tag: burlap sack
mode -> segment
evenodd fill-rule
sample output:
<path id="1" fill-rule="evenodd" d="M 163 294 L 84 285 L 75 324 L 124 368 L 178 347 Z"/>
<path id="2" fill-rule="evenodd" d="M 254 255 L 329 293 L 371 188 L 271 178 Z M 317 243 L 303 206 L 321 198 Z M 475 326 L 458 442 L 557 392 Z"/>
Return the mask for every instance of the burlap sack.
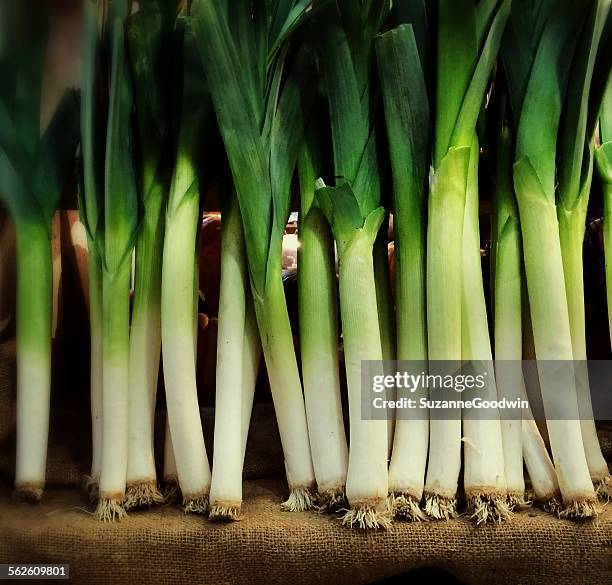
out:
<path id="1" fill-rule="evenodd" d="M 273 413 L 269 405 L 256 405 L 246 461 L 244 492 L 244 520 L 230 524 L 212 524 L 202 517 L 184 514 L 178 507 L 168 506 L 141 512 L 132 512 L 125 522 L 105 525 L 95 521 L 78 485 L 88 466 L 88 418 L 86 408 L 68 409 L 54 402 L 48 476 L 52 486 L 38 505 L 19 504 L 10 498 L 14 422 L 13 415 L 14 369 L 10 362 L 15 348 L 0 345 L 0 472 L 4 477 L 0 484 L 0 563 L 33 562 L 70 563 L 71 582 L 87 584 L 174 584 L 184 582 L 210 584 L 361 584 L 404 573 L 419 567 L 433 566 L 446 570 L 468 585 L 526 585 L 530 584 L 601 585 L 612 583 L 612 508 L 608 508 L 596 523 L 563 521 L 535 509 L 516 514 L 510 522 L 500 526 L 475 527 L 466 517 L 449 522 L 406 523 L 397 521 L 387 532 L 363 532 L 344 528 L 336 518 L 314 513 L 285 513 L 278 506 L 286 492 L 281 453 Z M 210 440 L 213 412 L 205 411 L 202 419 Z"/>

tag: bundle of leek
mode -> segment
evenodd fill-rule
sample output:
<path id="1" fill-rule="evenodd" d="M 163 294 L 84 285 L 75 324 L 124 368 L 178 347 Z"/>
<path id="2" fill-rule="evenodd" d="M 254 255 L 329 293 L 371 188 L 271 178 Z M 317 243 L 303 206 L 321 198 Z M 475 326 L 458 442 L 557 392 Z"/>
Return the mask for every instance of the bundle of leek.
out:
<path id="1" fill-rule="evenodd" d="M 64 180 L 72 167 L 78 141 L 78 100 L 70 91 L 60 103 L 51 121 L 41 136 L 41 100 L 44 96 L 43 85 L 43 66 L 46 47 L 46 23 L 38 10 L 30 20 L 17 19 L 14 7 L 4 4 L 0 27 L 7 27 L 5 41 L 0 48 L 0 68 L 4 77 L 0 88 L 0 200 L 6 207 L 15 225 L 17 253 L 17 447 L 15 488 L 18 494 L 30 500 L 42 498 L 45 480 L 50 401 L 51 369 L 52 279 L 51 222 L 60 200 Z"/>
<path id="2" fill-rule="evenodd" d="M 111 4 L 86 2 L 84 6 L 84 44 L 81 125 L 82 182 L 80 196 L 81 215 L 88 234 L 89 256 L 92 370 L 91 378 L 94 454 L 92 473 L 93 481 L 99 483 L 98 506 L 95 515 L 102 520 L 111 520 L 125 516 L 123 505 L 126 485 L 128 452 L 129 330 L 129 303 L 132 253 L 137 230 L 138 212 L 135 177 L 132 162 L 130 125 L 133 100 L 127 57 L 124 28 L 129 9 L 128 1 L 115 1 Z M 100 95 L 108 95 L 108 110 L 99 100 Z M 102 67 L 107 63 L 110 69 L 110 79 Z"/>
<path id="3" fill-rule="evenodd" d="M 563 515 L 578 516 L 593 516 L 596 512 L 596 498 L 585 455 L 579 419 L 574 375 L 572 338 L 555 199 L 557 135 L 563 99 L 573 53 L 580 30 L 593 3 L 576 3 L 569 0 L 540 2 L 537 9 L 525 0 L 516 0 L 511 25 L 504 43 L 504 63 L 513 115 L 517 122 L 515 163 L 513 169 L 514 184 L 519 210 L 530 312 L 542 395 L 550 441 L 564 506 Z M 582 161 L 581 157 L 576 163 L 580 168 Z"/>
<path id="4" fill-rule="evenodd" d="M 242 0 L 231 4 L 210 0 L 195 0 L 192 11 L 194 29 L 234 181 L 242 220 L 252 295 L 283 448 L 290 495 L 284 507 L 291 510 L 305 510 L 314 504 L 314 477 L 303 397 L 282 281 L 281 255 L 282 238 L 290 208 L 290 184 L 303 135 L 304 111 L 310 99 L 304 84 L 310 73 L 310 65 L 299 50 L 293 63 L 289 62 L 285 40 L 299 23 L 309 3 L 303 1 L 273 2 Z"/>
<path id="5" fill-rule="evenodd" d="M 430 368 L 457 366 L 462 358 L 490 361 L 490 345 L 487 328 L 478 253 L 477 204 L 477 162 L 478 152 L 475 129 L 484 94 L 510 10 L 510 1 L 497 2 L 464 0 L 459 1 L 441 0 L 438 7 L 438 61 L 434 161 L 430 186 L 427 247 L 427 319 Z M 425 489 L 426 511 L 433 518 L 448 518 L 456 515 L 456 492 L 461 463 L 461 420 L 459 412 L 453 412 L 453 420 L 430 420 L 430 448 Z M 466 449 L 465 491 L 471 505 L 476 509 L 495 507 L 502 500 L 494 497 L 501 486 L 499 474 L 503 477 L 503 459 L 500 464 L 501 435 L 498 420 L 471 420 L 466 417 L 466 432 L 472 443 Z M 470 269 L 471 277 L 462 279 L 463 269 Z M 478 290 L 470 291 L 468 286 L 476 286 Z"/>

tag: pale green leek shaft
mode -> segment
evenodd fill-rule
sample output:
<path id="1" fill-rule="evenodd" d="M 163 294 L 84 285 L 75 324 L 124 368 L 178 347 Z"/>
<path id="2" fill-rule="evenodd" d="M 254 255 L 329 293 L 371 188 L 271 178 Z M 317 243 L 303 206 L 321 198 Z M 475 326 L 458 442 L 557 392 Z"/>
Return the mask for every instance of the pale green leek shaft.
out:
<path id="1" fill-rule="evenodd" d="M 15 482 L 16 489 L 38 500 L 44 488 L 49 419 L 51 370 L 52 268 L 49 226 L 40 223 L 16 221 L 17 263 L 17 397 L 17 462 Z"/>

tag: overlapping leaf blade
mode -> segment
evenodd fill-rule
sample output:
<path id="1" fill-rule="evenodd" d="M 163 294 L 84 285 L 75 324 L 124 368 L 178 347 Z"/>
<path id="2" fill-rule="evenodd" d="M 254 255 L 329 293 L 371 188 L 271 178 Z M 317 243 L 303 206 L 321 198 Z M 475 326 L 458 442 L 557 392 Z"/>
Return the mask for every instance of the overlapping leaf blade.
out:
<path id="1" fill-rule="evenodd" d="M 601 100 L 596 91 L 592 94 L 591 90 L 600 41 L 610 12 L 610 0 L 594 3 L 581 36 L 574 58 L 564 108 L 564 115 L 560 137 L 560 148 L 558 160 L 559 184 L 559 194 L 565 209 L 570 210 L 575 206 L 582 191 L 582 186 L 589 175 L 592 162 L 592 133 L 589 129 L 589 103 L 593 99 L 597 105 Z M 606 60 L 608 67 L 603 69 L 609 73 L 609 55 Z"/>
<path id="2" fill-rule="evenodd" d="M 398 24 L 409 24 L 413 27 L 413 32 L 418 49 L 419 57 L 421 61 L 421 68 L 428 79 L 431 75 L 431 44 L 432 40 L 430 36 L 429 23 L 430 13 L 432 10 L 432 5 L 425 0 L 413 0 L 415 1 L 394 3 L 393 8 L 395 18 Z"/>
<path id="3" fill-rule="evenodd" d="M 439 10 L 438 53 L 437 74 L 438 82 L 437 86 L 434 158 L 434 168 L 438 166 L 451 145 L 451 140 L 478 56 L 475 9 L 473 0 L 441 0 Z"/>
<path id="4" fill-rule="evenodd" d="M 64 183 L 68 173 L 74 169 L 74 158 L 79 138 L 79 102 L 75 91 L 69 91 L 63 97 L 50 123 L 42 137 L 37 152 L 36 158 L 37 162 L 32 171 L 30 181 L 30 188 L 32 195 L 36 198 L 43 213 L 45 221 L 50 222 L 53 214 L 59 205 Z"/>
<path id="5" fill-rule="evenodd" d="M 286 66 L 287 50 L 276 51 L 269 30 L 263 31 L 263 25 L 272 26 L 267 18 L 268 10 L 264 2 L 257 1 L 243 14 L 224 14 L 214 2 L 201 0 L 194 3 L 192 11 L 194 27 L 200 52 L 205 63 L 206 73 L 238 196 L 243 222 L 251 279 L 257 293 L 263 294 L 269 262 L 277 263 L 280 257 L 280 241 L 289 211 L 291 182 L 304 127 L 304 116 L 308 109 L 310 89 L 304 80 L 309 78 L 309 67 L 304 67 L 304 59 L 298 55 Z M 272 13 L 278 22 L 292 17 L 291 6 L 277 5 Z M 245 77 L 241 68 L 243 55 L 248 70 Z"/>
<path id="6" fill-rule="evenodd" d="M 482 109 L 481 101 L 483 96 L 499 51 L 504 31 L 510 13 L 511 1 L 504 0 L 495 14 L 483 47 L 469 84 L 454 127 L 450 143 L 451 146 L 462 146 L 468 144 L 473 133 L 479 115 Z"/>
<path id="7" fill-rule="evenodd" d="M 378 68 L 385 99 L 385 109 L 388 122 L 387 129 L 394 172 L 394 192 L 403 196 L 394 198 L 394 209 L 403 211 L 405 204 L 409 219 L 412 214 L 422 215 L 424 195 L 427 179 L 430 137 L 430 120 L 426 86 L 423 72 L 418 57 L 418 49 L 412 25 L 402 25 L 381 36 L 377 42 Z"/>
<path id="8" fill-rule="evenodd" d="M 7 74 L 2 83 L 3 88 L 0 92 L 0 148 L 3 153 L 3 176 L 0 180 L 0 195 L 11 212 L 15 221 L 28 221 L 41 222 L 47 226 L 59 204 L 65 179 L 72 168 L 79 134 L 78 115 L 78 103 L 75 93 L 70 91 L 64 96 L 41 138 L 41 101 L 47 38 L 47 23 L 45 11 L 36 11 L 28 21 L 20 20 L 10 9 L 3 15 L 10 19 L 11 30 L 6 33 L 10 40 L 0 58 L 3 71 Z"/>
<path id="9" fill-rule="evenodd" d="M 194 29 L 201 54 L 215 57 L 207 59 L 207 77 L 233 175 L 243 219 L 247 252 L 252 279 L 256 284 L 257 289 L 263 291 L 272 224 L 272 201 L 267 158 L 261 143 L 254 100 L 250 99 L 240 72 L 238 56 L 229 28 L 221 10 L 213 2 L 199 1 L 194 4 L 192 11 Z"/>
<path id="10" fill-rule="evenodd" d="M 81 145 L 80 149 L 81 167 L 79 191 L 79 206 L 82 221 L 92 241 L 98 233 L 103 206 L 104 180 L 104 149 L 99 147 L 104 144 L 102 139 L 105 131 L 106 111 L 102 111 L 98 89 L 98 77 L 100 73 L 100 41 L 98 31 L 98 19 L 96 5 L 88 0 L 84 4 L 83 55 L 81 101 Z"/>
<path id="11" fill-rule="evenodd" d="M 517 132 L 517 160 L 524 156 L 530 158 L 548 198 L 554 201 L 556 160 L 557 132 L 564 93 L 573 51 L 580 22 L 585 18 L 585 7 L 580 3 L 573 3 L 569 0 L 563 0 L 551 13 L 542 33 L 529 75 L 529 80 L 525 88 L 525 98 L 515 95 L 512 104 L 522 104 L 520 120 Z M 520 87 L 510 82 L 509 86 L 511 93 L 520 91 Z M 510 67 L 511 56 L 506 55 L 504 62 L 506 68 Z M 520 11 L 522 3 L 516 2 L 515 9 Z"/>
<path id="12" fill-rule="evenodd" d="M 170 58 L 172 53 L 167 50 L 167 45 L 171 43 L 171 27 L 173 20 L 165 20 L 166 16 L 157 2 L 146 2 L 141 6 L 140 10 L 130 17 L 127 24 L 127 37 L 131 70 L 134 82 L 134 98 L 140 147 L 143 151 L 141 156 L 154 164 L 158 163 L 163 151 L 165 137 L 168 132 L 170 92 L 165 84 L 171 76 Z"/>
<path id="13" fill-rule="evenodd" d="M 132 249 L 138 223 L 138 205 L 134 172 L 131 155 L 131 134 L 130 130 L 133 98 L 125 51 L 125 44 L 123 20 L 117 19 L 111 22 L 112 32 L 112 65 L 108 127 L 106 140 L 104 211 L 104 248 L 106 269 L 111 273 L 115 273 Z"/>

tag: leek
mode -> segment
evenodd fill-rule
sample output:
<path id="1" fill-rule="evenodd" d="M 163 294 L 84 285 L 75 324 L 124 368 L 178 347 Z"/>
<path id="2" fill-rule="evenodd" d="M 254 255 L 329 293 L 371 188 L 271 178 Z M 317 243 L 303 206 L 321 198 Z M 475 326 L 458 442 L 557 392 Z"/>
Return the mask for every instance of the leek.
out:
<path id="1" fill-rule="evenodd" d="M 595 152 L 596 165 L 603 191 L 604 215 L 603 227 L 607 294 L 608 316 L 611 340 L 612 345 L 612 253 L 609 252 L 612 248 L 612 78 L 609 78 L 605 92 L 599 120 L 599 143 Z"/>
<path id="2" fill-rule="evenodd" d="M 497 396 L 495 373 L 492 366 L 492 353 L 489 335 L 481 266 L 478 195 L 478 172 L 479 150 L 478 140 L 474 139 L 470 154 L 463 234 L 462 317 L 462 358 L 473 362 L 472 366 L 486 375 L 486 383 L 480 394 L 484 400 L 495 400 Z M 497 409 L 490 409 L 481 414 L 477 411 L 463 410 L 464 470 L 464 490 L 472 516 L 478 524 L 490 521 L 500 522 L 509 518 L 511 513 L 507 503 L 507 489 L 505 476 L 502 428 Z"/>
<path id="3" fill-rule="evenodd" d="M 424 363 L 427 359 L 427 340 L 425 290 L 425 202 L 428 172 L 430 127 L 427 91 L 416 42 L 413 25 L 404 24 L 380 36 L 376 45 L 378 68 L 384 101 L 393 176 L 393 209 L 395 241 L 395 263 L 397 334 L 397 359 Z M 419 506 L 423 495 L 429 438 L 429 418 L 416 418 L 409 420 L 397 420 L 389 471 L 389 488 L 396 515 L 418 520 L 426 518 Z M 412 396 L 416 401 L 421 397 L 417 392 Z"/>
<path id="4" fill-rule="evenodd" d="M 0 65 L 3 71 L 3 81 L 0 90 L 0 199 L 12 217 L 16 232 L 17 274 L 17 311 L 16 318 L 17 352 L 17 442 L 15 488 L 18 495 L 30 500 L 40 500 L 44 490 L 50 406 L 52 315 L 52 279 L 51 222 L 60 200 L 63 183 L 72 165 L 78 140 L 78 101 L 70 91 L 60 103 L 51 121 L 41 136 L 41 100 L 44 96 L 43 85 L 43 67 L 46 45 L 43 22 L 36 17 L 22 30 L 16 30 L 15 23 L 8 19 L 11 9 L 2 14 L 15 28 L 6 31 L 8 43 L 0 49 Z"/>
<path id="5" fill-rule="evenodd" d="M 197 393 L 196 373 L 198 264 L 197 260 L 198 240 L 201 219 L 200 186 L 197 155 L 201 152 L 201 139 L 213 114 L 210 102 L 200 83 L 201 71 L 196 55 L 193 37 L 182 18 L 178 26 L 179 56 L 183 59 L 182 94 L 178 103 L 179 128 L 174 167 L 166 213 L 162 266 L 161 323 L 163 367 L 169 426 L 179 486 L 182 494 L 183 506 L 186 512 L 204 513 L 208 510 L 211 472 L 204 440 Z"/>
<path id="6" fill-rule="evenodd" d="M 281 255 L 282 238 L 290 208 L 290 184 L 303 134 L 303 108 L 309 99 L 305 86 L 310 67 L 299 53 L 291 67 L 286 61 L 288 49 L 283 32 L 296 27 L 306 7 L 303 2 L 273 2 L 271 8 L 264 2 L 238 2 L 231 5 L 211 0 L 197 0 L 193 6 L 193 25 L 235 184 L 243 225 L 251 289 L 285 458 L 285 465 L 290 494 L 283 507 L 290 510 L 303 510 L 313 506 L 315 483 L 302 390 L 282 281 Z M 268 20 L 268 7 L 273 18 Z"/>
<path id="7" fill-rule="evenodd" d="M 557 210 L 564 276 L 567 298 L 573 358 L 576 363 L 576 388 L 580 405 L 581 430 L 587 463 L 593 483 L 602 494 L 612 489 L 612 481 L 607 463 L 602 454 L 593 418 L 587 367 L 583 270 L 582 252 L 586 223 L 586 216 L 592 177 L 594 149 L 594 128 L 589 128 L 589 109 L 596 111 L 590 118 L 596 121 L 601 97 L 592 82 L 597 58 L 606 47 L 598 48 L 610 11 L 611 0 L 600 0 L 594 2 L 580 38 L 572 66 L 562 124 L 557 162 L 559 171 Z M 605 69 L 598 74 L 609 75 L 610 57 L 602 54 Z"/>
<path id="8" fill-rule="evenodd" d="M 141 5 L 139 11 L 130 17 L 127 28 L 129 52 L 134 88 L 139 158 L 137 181 L 142 210 L 142 219 L 135 248 L 135 278 L 130 340 L 129 441 L 126 508 L 145 506 L 162 503 L 163 499 L 157 485 L 153 446 L 153 429 L 161 347 L 161 280 L 165 207 L 168 189 L 168 147 L 170 108 L 170 97 L 164 87 L 171 72 L 165 44 L 170 41 L 174 14 L 170 7 L 169 13 L 164 13 L 162 3 L 146 2 Z"/>
<path id="9" fill-rule="evenodd" d="M 523 357 L 522 328 L 522 292 L 524 280 L 522 264 L 522 251 L 518 210 L 512 182 L 513 135 L 509 124 L 503 120 L 498 131 L 496 149 L 494 195 L 495 210 L 494 217 L 494 337 L 496 377 L 499 398 L 523 398 L 527 397 L 521 365 Z M 519 418 L 504 417 L 501 422 L 504 462 L 504 471 L 510 508 L 519 507 L 525 504 L 525 484 L 523 466 L 525 462 L 537 501 L 546 508 L 553 509 L 558 505 L 559 488 L 555 470 L 535 422 L 530 412 Z"/>
<path id="10" fill-rule="evenodd" d="M 558 222 L 555 204 L 557 133 L 568 72 L 578 33 L 585 17 L 586 7 L 570 1 L 541 3 L 537 14 L 527 1 L 515 0 L 512 22 L 505 44 L 504 61 L 513 112 L 517 120 L 515 161 L 513 175 L 519 210 L 529 302 L 540 382 L 550 441 L 564 506 L 563 515 L 584 517 L 596 515 L 596 499 L 584 451 L 580 423 L 568 409 L 578 411 L 575 382 L 571 365 L 573 350 Z M 553 360 L 557 366 L 545 368 L 542 361 Z M 554 412 L 563 412 L 563 420 L 551 418 Z M 524 18 L 532 18 L 527 27 Z"/>
<path id="11" fill-rule="evenodd" d="M 512 398 L 524 395 L 524 381 L 520 365 L 522 358 L 522 320 L 521 291 L 522 287 L 520 235 L 520 227 L 512 183 L 512 136 L 508 125 L 502 122 L 496 146 L 494 202 L 494 314 L 494 345 L 496 364 L 496 378 L 499 397 Z M 523 468 L 523 420 L 504 417 L 501 423 L 505 476 L 508 501 L 511 507 L 525 504 L 525 486 Z"/>
<path id="12" fill-rule="evenodd" d="M 101 433 L 99 489 L 96 518 L 107 521 L 125 516 L 124 503 L 127 473 L 128 445 L 129 337 L 129 302 L 132 252 L 136 235 L 138 214 L 135 178 L 132 163 L 130 123 L 133 99 L 126 54 L 124 26 L 129 10 L 129 2 L 113 2 L 112 6 L 103 5 L 102 22 L 98 22 L 97 6 L 87 2 L 84 9 L 86 57 L 84 61 L 85 72 L 82 93 L 82 133 L 83 187 L 80 199 L 81 212 L 89 240 L 100 256 L 102 289 L 101 390 L 101 401 L 92 407 L 101 406 Z M 105 87 L 106 83 L 98 65 L 101 60 L 100 50 L 103 44 L 99 31 L 100 24 L 104 41 L 109 37 L 110 85 L 108 89 L 108 117 L 105 134 L 101 128 L 99 106 L 96 102 L 99 84 Z M 89 287 L 99 285 L 94 278 Z M 91 331 L 96 333 L 96 324 Z"/>
<path id="13" fill-rule="evenodd" d="M 510 0 L 486 5 L 489 10 L 485 13 L 470 0 L 453 1 L 441 0 L 438 9 L 438 44 L 437 99 L 433 172 L 430 184 L 427 242 L 427 320 L 430 367 L 436 367 L 437 360 L 458 364 L 465 353 L 462 349 L 462 334 L 466 334 L 469 323 L 462 323 L 462 296 L 464 292 L 462 278 L 462 258 L 466 196 L 469 188 L 470 165 L 474 168 L 477 150 L 474 146 L 476 123 L 486 87 L 510 10 Z M 453 420 L 430 420 L 430 447 L 425 489 L 426 511 L 433 518 L 448 518 L 456 515 L 456 492 L 461 463 L 461 421 L 459 412 L 453 412 Z M 469 497 L 476 503 L 480 495 L 475 477 L 468 476 Z M 479 457 L 476 450 L 466 451 L 466 455 Z M 487 317 L 480 312 L 475 315 L 476 320 Z M 479 469 L 488 471 L 484 463 Z M 483 328 L 481 322 L 474 325 Z"/>
<path id="14" fill-rule="evenodd" d="M 249 372 L 251 341 L 248 336 L 253 334 L 248 329 L 249 314 L 254 311 L 249 293 L 245 250 L 240 213 L 236 196 L 231 196 L 222 215 L 221 277 L 219 308 L 219 324 L 217 338 L 217 353 L 214 454 L 210 498 L 210 518 L 229 519 L 238 519 L 241 513 L 242 497 L 242 473 L 246 443 L 255 387 L 255 378 Z"/>
<path id="15" fill-rule="evenodd" d="M 339 0 L 338 5 L 340 18 L 350 53 L 360 98 L 365 110 L 370 110 L 377 115 L 379 109 L 376 103 L 379 99 L 373 60 L 375 55 L 375 37 L 389 13 L 391 3 L 387 0 L 375 3 L 367 2 L 355 2 Z M 388 236 L 389 218 L 385 216 L 374 243 L 373 253 L 377 306 L 383 360 L 389 362 L 396 359 L 396 349 L 395 314 L 391 288 L 388 245 Z M 387 409 L 388 457 L 391 453 L 395 424 L 395 410 Z M 388 205 L 386 185 L 373 187 L 375 191 L 381 189 L 380 197 L 384 205 Z M 372 135 L 371 149 L 378 143 L 383 134 Z M 388 363 L 384 373 L 392 373 L 392 367 Z M 324 1 L 319 2 L 324 7 Z M 340 163 L 341 168 L 345 163 Z"/>
<path id="16" fill-rule="evenodd" d="M 377 143 L 370 88 L 366 81 L 369 75 L 373 39 L 388 11 L 387 2 L 367 6 L 370 10 L 363 14 L 350 3 L 344 2 L 340 10 L 330 11 L 321 27 L 319 55 L 327 90 L 332 132 L 335 175 L 338 179 L 335 187 L 325 187 L 321 180 L 317 192 L 318 203 L 330 224 L 336 242 L 339 259 L 339 283 L 341 318 L 349 403 L 350 443 L 346 490 L 350 508 L 343 517 L 343 524 L 363 528 L 386 528 L 391 520 L 387 504 L 388 482 L 388 422 L 384 420 L 363 420 L 361 416 L 361 369 L 363 360 L 383 361 L 383 337 L 390 335 L 386 326 L 385 291 L 376 285 L 373 249 L 386 214 L 381 204 L 381 188 L 376 149 Z M 358 25 L 349 26 L 356 18 Z"/>
<path id="17" fill-rule="evenodd" d="M 97 501 L 99 493 L 99 482 L 102 463 L 102 341 L 103 337 L 102 326 L 103 321 L 102 306 L 102 252 L 99 245 L 102 240 L 101 214 L 103 214 L 101 166 L 97 161 L 100 156 L 97 149 L 102 145 L 97 142 L 97 132 L 102 130 L 102 111 L 105 106 L 97 96 L 98 81 L 100 64 L 100 42 L 98 32 L 98 15 L 93 3 L 89 2 L 84 5 L 84 22 L 81 103 L 81 171 L 79 190 L 80 197 L 79 204 L 80 216 L 86 232 L 88 253 L 87 257 L 89 300 L 90 356 L 90 396 L 92 435 L 92 454 L 91 469 L 86 486 L 91 502 Z"/>
<path id="18" fill-rule="evenodd" d="M 337 282 L 333 238 L 325 217 L 315 201 L 315 183 L 322 166 L 320 151 L 321 146 L 317 142 L 313 125 L 300 151 L 298 163 L 300 186 L 300 210 L 298 264 L 298 293 L 301 360 L 305 402 L 314 469 L 320 499 L 319 506 L 335 508 L 345 500 L 345 489 L 348 460 L 348 451 L 341 402 L 338 350 Z"/>

